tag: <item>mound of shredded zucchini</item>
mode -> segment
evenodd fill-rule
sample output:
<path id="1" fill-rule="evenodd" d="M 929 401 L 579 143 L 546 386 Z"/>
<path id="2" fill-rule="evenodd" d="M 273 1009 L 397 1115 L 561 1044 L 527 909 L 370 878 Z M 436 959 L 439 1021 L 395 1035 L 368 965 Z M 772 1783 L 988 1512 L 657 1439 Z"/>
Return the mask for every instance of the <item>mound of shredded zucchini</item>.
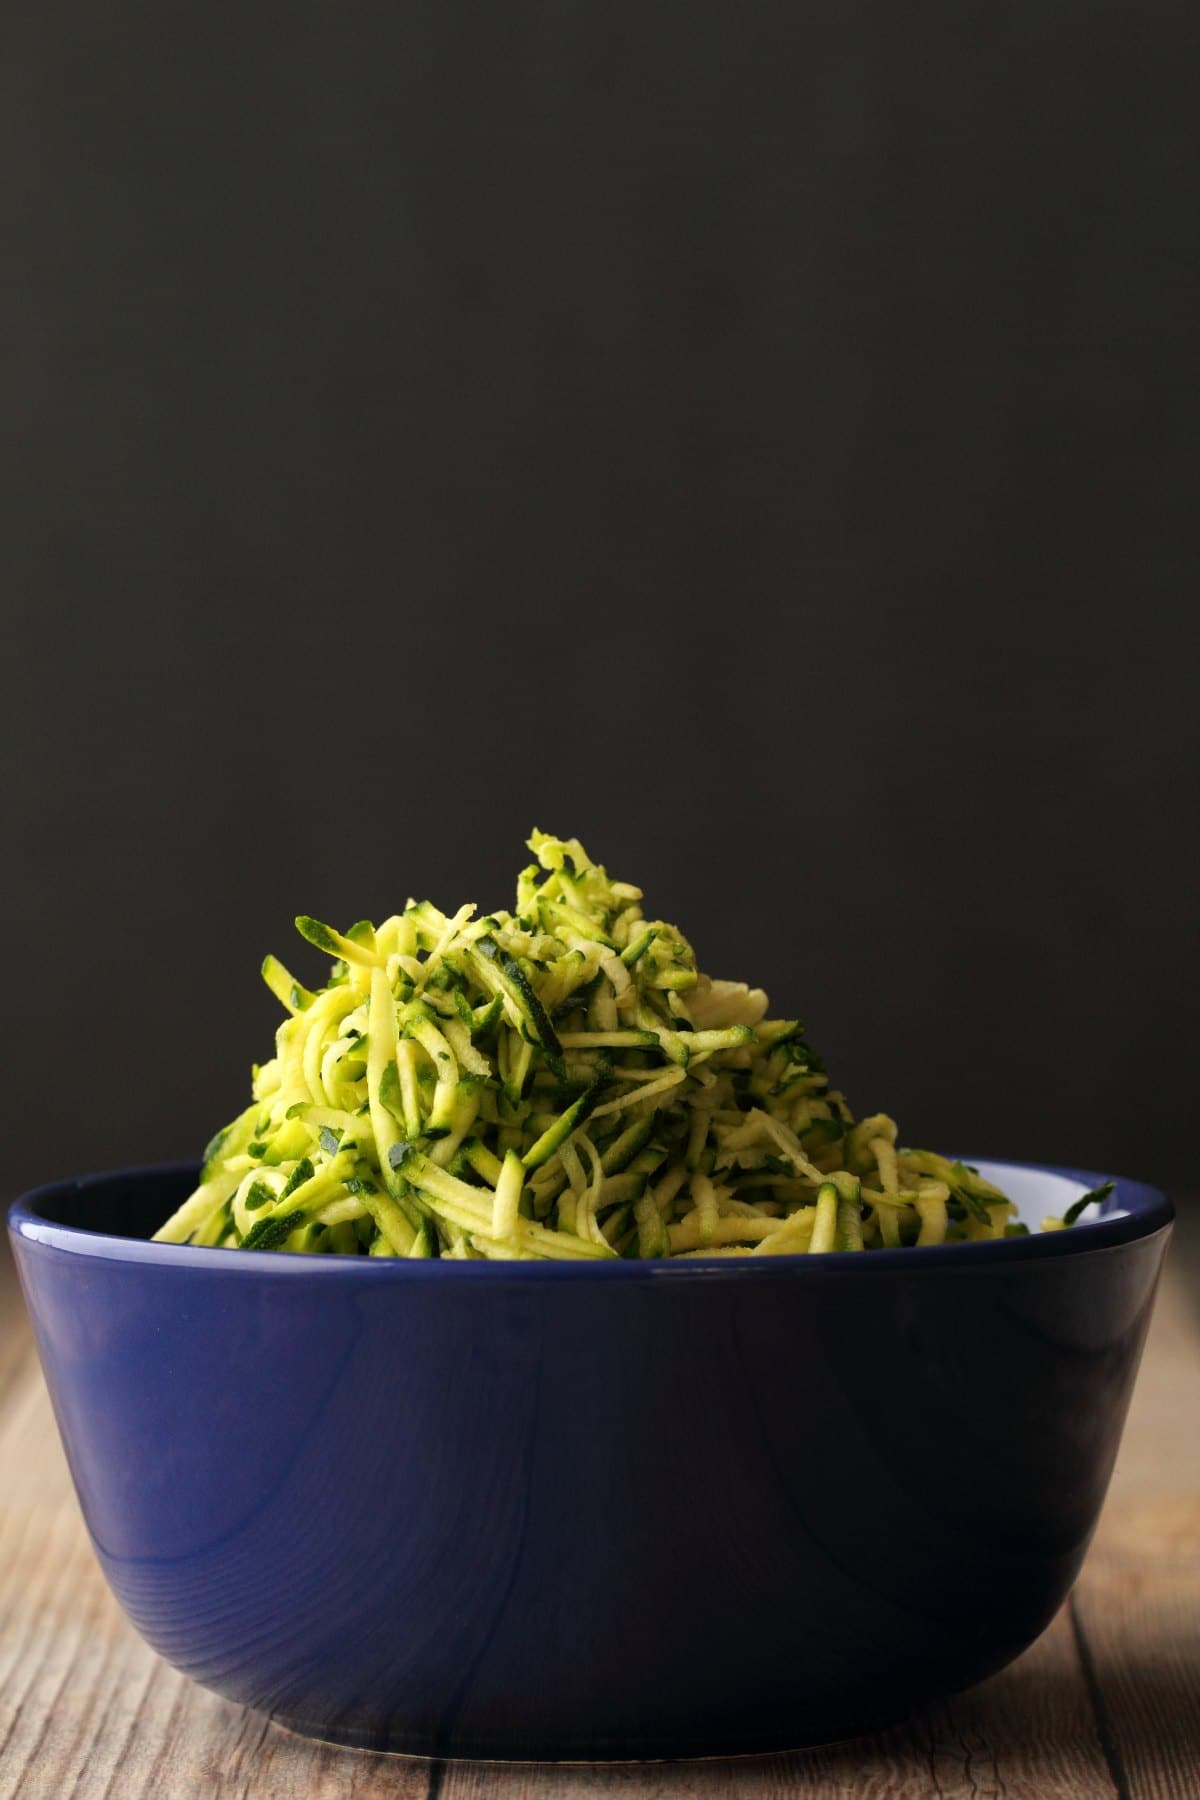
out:
<path id="1" fill-rule="evenodd" d="M 537 860 L 519 876 L 515 910 L 477 918 L 471 904 L 448 916 L 423 900 L 376 927 L 363 921 L 342 934 L 306 916 L 296 920 L 302 936 L 333 958 L 328 984 L 312 993 L 270 956 L 262 975 L 289 1015 L 278 1030 L 276 1057 L 254 1070 L 253 1103 L 208 1145 L 199 1187 L 155 1235 L 161 1241 L 244 1248 L 414 1257 L 584 1259 L 765 1255 L 934 1244 L 1025 1233 L 1009 1200 L 974 1170 L 928 1151 L 897 1149 L 895 1123 L 880 1113 L 856 1121 L 796 1021 L 768 1019 L 764 992 L 699 974 L 691 947 L 675 926 L 642 917 L 640 889 L 609 878 L 578 843 L 535 832 L 528 842 Z M 1069 1223 L 1100 1191 L 1047 1225 Z"/>

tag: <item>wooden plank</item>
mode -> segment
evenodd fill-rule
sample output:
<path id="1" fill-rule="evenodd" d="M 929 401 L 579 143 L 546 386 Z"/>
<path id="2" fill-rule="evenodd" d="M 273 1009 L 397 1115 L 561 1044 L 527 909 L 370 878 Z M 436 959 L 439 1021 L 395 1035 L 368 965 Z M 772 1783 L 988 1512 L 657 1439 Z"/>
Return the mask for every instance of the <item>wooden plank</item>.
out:
<path id="1" fill-rule="evenodd" d="M 1121 1790 L 1133 1800 L 1181 1800 L 1200 1794 L 1200 1561 L 1171 1567 L 1110 1564 L 1098 1558 L 1076 1590 L 1075 1606 L 1099 1699 L 1102 1727 L 1111 1747 Z"/>
<path id="2" fill-rule="evenodd" d="M 2 1217 L 0 1212 L 0 1406 L 2 1406 L 10 1379 L 25 1356 L 29 1343 L 29 1327 Z"/>

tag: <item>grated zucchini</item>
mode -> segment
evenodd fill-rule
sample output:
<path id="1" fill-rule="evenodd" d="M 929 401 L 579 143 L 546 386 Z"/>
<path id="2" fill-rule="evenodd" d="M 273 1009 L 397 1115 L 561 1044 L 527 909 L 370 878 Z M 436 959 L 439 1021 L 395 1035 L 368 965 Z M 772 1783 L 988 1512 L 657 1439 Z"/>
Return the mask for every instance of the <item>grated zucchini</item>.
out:
<path id="1" fill-rule="evenodd" d="M 361 920 L 342 933 L 304 914 L 296 922 L 302 937 L 334 959 L 326 986 L 309 991 L 273 956 L 263 962 L 263 978 L 285 1010 L 274 1058 L 255 1069 L 253 1104 L 207 1146 L 200 1186 L 154 1236 L 161 1241 L 307 1253 L 553 1259 L 826 1253 L 1012 1236 L 1023 1232 L 1010 1200 L 974 1171 L 928 1151 L 898 1149 L 896 1123 L 881 1113 L 856 1121 L 797 1022 L 767 1019 L 763 992 L 701 974 L 689 942 L 668 922 L 643 919 L 640 889 L 610 879 L 577 842 L 533 832 L 535 862 L 518 877 L 517 910 L 478 918 L 469 904 L 449 915 L 423 900 L 376 926 Z M 1105 1195 L 1100 1189 L 1047 1225 L 1060 1229 Z"/>

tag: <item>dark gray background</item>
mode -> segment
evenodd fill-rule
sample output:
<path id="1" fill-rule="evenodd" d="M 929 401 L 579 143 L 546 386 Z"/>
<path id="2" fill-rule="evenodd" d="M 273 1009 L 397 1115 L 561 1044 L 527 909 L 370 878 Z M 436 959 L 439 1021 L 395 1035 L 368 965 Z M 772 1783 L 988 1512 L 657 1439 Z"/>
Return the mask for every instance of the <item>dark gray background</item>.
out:
<path id="1" fill-rule="evenodd" d="M 689 932 L 713 971 L 755 979 L 804 1018 L 855 1102 L 896 1111 L 906 1138 L 1193 1180 L 1198 776 L 1195 491 L 1195 8 L 1181 5 L 638 4 L 115 5 L 46 0 L 9 9 L 0 84 L 7 189 L 3 304 L 5 691 L 6 1186 L 86 1167 L 188 1154 L 240 1103 L 250 1059 L 267 1054 L 276 1008 L 255 974 L 265 948 L 290 956 L 296 910 L 346 921 L 423 894 L 504 902 L 530 825 L 575 834 Z"/>

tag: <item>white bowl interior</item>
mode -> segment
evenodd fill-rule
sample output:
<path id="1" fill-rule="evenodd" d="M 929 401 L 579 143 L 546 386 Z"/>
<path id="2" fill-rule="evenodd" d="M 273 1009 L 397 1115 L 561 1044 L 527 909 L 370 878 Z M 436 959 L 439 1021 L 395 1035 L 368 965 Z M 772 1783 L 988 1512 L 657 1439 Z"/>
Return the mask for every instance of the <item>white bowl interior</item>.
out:
<path id="1" fill-rule="evenodd" d="M 975 1165 L 983 1176 L 1002 1190 L 1017 1206 L 1019 1219 L 1033 1231 L 1038 1230 L 1045 1217 L 1060 1217 L 1069 1205 L 1089 1190 L 1085 1184 L 1067 1177 L 999 1162 L 979 1161 Z M 1088 1209 L 1083 1222 L 1094 1221 L 1102 1216 L 1107 1218 L 1126 1216 L 1126 1209 L 1118 1206 L 1114 1196 L 1103 1206 L 1103 1215 L 1099 1209 Z"/>

